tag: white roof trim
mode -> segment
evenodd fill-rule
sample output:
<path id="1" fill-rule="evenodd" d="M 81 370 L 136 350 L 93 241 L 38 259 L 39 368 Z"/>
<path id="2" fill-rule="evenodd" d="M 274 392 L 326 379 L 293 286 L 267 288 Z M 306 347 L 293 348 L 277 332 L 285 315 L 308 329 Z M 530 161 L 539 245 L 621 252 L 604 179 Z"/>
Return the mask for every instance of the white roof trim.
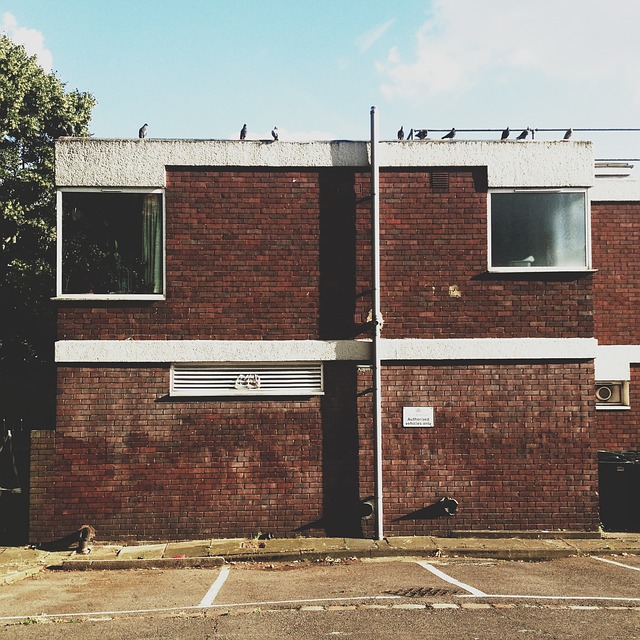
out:
<path id="1" fill-rule="evenodd" d="M 91 187 L 164 187 L 167 166 L 249 167 L 368 167 L 370 162 L 370 143 L 360 141 L 323 141 L 311 142 L 203 140 L 124 140 L 85 138 L 63 138 L 56 141 L 55 179 L 58 187 L 86 186 Z M 434 140 L 430 141 L 379 142 L 378 160 L 381 167 L 487 167 L 488 187 L 587 187 L 593 184 L 594 178 L 592 144 L 584 141 L 537 141 L 533 142 L 499 141 L 455 141 Z"/>

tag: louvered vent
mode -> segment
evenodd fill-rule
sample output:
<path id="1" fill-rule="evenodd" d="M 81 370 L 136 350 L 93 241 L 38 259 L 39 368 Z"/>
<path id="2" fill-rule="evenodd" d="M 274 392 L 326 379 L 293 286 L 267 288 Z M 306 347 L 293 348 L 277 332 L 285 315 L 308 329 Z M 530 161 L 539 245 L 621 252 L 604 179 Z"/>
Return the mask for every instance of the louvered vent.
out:
<path id="1" fill-rule="evenodd" d="M 317 363 L 306 363 L 302 364 L 272 364 L 174 365 L 171 370 L 171 381 L 170 396 L 208 396 L 317 395 L 323 393 L 322 365 Z"/>
<path id="2" fill-rule="evenodd" d="M 431 184 L 432 190 L 436 193 L 445 193 L 449 192 L 449 173 L 441 171 L 435 171 L 431 173 Z"/>

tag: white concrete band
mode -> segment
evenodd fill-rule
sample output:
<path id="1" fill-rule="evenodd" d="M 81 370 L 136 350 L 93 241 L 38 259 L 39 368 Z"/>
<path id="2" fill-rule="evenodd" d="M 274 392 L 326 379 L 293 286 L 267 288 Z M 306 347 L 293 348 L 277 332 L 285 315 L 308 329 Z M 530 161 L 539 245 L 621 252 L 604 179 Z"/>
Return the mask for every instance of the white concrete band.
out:
<path id="1" fill-rule="evenodd" d="M 343 361 L 370 362 L 370 341 L 348 340 L 327 341 L 313 340 L 270 341 L 162 340 L 64 340 L 55 343 L 55 360 L 60 363 L 188 363 L 211 362 L 296 362 Z M 597 340 L 587 338 L 557 339 L 529 338 L 482 339 L 385 339 L 379 340 L 382 360 L 426 361 L 445 360 L 568 360 L 593 359 L 596 355 Z"/>

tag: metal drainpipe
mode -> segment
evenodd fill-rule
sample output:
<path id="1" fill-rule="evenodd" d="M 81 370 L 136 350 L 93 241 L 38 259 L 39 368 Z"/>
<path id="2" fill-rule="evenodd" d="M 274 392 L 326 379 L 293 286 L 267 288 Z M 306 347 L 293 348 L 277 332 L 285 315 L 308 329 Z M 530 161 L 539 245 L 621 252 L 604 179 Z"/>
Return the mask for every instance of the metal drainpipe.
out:
<path id="1" fill-rule="evenodd" d="M 373 407 L 375 456 L 375 516 L 376 538 L 380 540 L 384 539 L 383 510 L 382 445 L 382 399 L 380 342 L 382 323 L 380 307 L 380 230 L 379 207 L 379 168 L 377 159 L 378 127 L 376 112 L 376 106 L 371 106 L 371 184 L 372 270 L 372 318 L 374 327 L 371 357 L 371 362 L 373 377 Z"/>

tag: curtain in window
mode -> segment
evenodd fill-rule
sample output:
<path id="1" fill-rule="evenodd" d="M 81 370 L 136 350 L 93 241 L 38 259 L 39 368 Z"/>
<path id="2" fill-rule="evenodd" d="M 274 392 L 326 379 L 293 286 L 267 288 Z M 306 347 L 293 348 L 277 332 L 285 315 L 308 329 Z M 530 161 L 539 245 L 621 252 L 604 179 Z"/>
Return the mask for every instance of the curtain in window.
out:
<path id="1" fill-rule="evenodd" d="M 162 293 L 162 222 L 161 197 L 156 194 L 149 194 L 144 196 L 143 209 L 143 258 L 145 274 L 145 287 L 149 293 Z"/>

